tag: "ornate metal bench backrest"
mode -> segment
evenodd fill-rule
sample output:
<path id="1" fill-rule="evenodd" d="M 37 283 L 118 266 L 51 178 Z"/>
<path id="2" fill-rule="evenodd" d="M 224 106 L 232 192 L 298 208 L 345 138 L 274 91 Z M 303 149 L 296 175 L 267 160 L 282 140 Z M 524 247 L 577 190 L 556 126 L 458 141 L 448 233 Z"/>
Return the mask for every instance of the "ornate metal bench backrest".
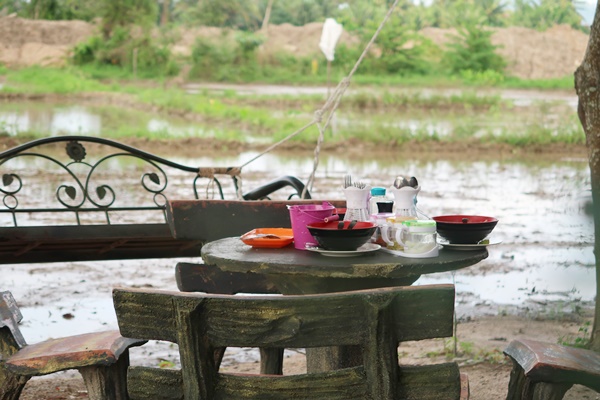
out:
<path id="1" fill-rule="evenodd" d="M 193 179 L 192 185 L 194 196 L 198 198 L 198 183 L 201 178 L 199 168 L 184 166 L 124 144 L 97 137 L 65 136 L 36 140 L 17 147 L 0 154 L 0 171 L 2 175 L 2 185 L 0 189 L 4 206 L 0 212 L 11 214 L 14 226 L 19 226 L 18 213 L 63 212 L 74 213 L 77 225 L 81 224 L 80 216 L 84 211 L 104 214 L 104 223 L 111 224 L 109 211 L 156 210 L 164 211 L 166 204 L 166 190 L 169 184 L 166 167 L 190 173 Z M 129 158 L 142 163 L 143 172 L 139 183 L 132 185 L 125 179 L 121 182 L 114 182 L 106 174 L 115 160 Z M 48 183 L 53 177 L 61 180 L 50 184 L 54 190 L 54 199 L 31 198 L 45 192 L 39 185 Z M 140 190 L 150 197 L 150 202 L 139 204 L 127 195 L 136 191 L 138 195 Z M 214 175 L 210 180 L 216 184 L 219 198 L 224 198 L 221 184 Z M 32 176 L 32 172 L 41 167 L 45 172 L 41 178 Z M 96 150 L 98 155 L 88 160 L 88 148 Z M 231 176 L 237 189 L 237 180 L 236 171 L 232 170 Z M 57 144 L 64 144 L 63 153 Z M 30 189 L 26 190 L 26 183 L 31 184 Z"/>
<path id="2" fill-rule="evenodd" d="M 75 216 L 74 223 L 80 225 L 85 223 L 80 216 L 93 214 L 92 223 L 111 224 L 111 216 L 118 212 L 125 215 L 129 212 L 154 210 L 160 212 L 164 223 L 167 200 L 167 189 L 183 185 L 188 193 L 190 180 L 194 199 L 199 199 L 202 187 L 204 198 L 225 199 L 225 194 L 217 175 L 228 176 L 233 180 L 233 186 L 228 193 L 239 198 L 239 169 L 234 167 L 212 168 L 202 168 L 186 166 L 118 142 L 97 137 L 75 136 L 61 136 L 36 140 L 16 147 L 0 154 L 0 172 L 2 179 L 0 190 L 4 207 L 0 207 L 0 215 L 9 215 L 15 227 L 21 225 L 18 215 L 46 213 L 70 213 Z M 304 187 L 301 182 L 292 177 L 285 177 L 285 182 L 257 189 L 243 196 L 245 200 L 265 198 L 270 192 L 285 186 L 293 186 L 299 195 Z M 141 178 L 137 182 L 130 172 L 130 164 L 136 164 L 136 173 L 142 170 Z M 114 166 L 119 162 L 119 182 L 114 182 Z M 190 200 L 191 194 L 180 195 L 176 190 L 169 192 Z M 170 185 L 169 178 L 175 178 L 179 181 L 174 185 Z M 45 171 L 37 176 L 32 173 L 38 170 Z M 54 191 L 50 194 L 46 193 L 48 186 Z M 2 220 L 4 226 L 10 223 Z"/>

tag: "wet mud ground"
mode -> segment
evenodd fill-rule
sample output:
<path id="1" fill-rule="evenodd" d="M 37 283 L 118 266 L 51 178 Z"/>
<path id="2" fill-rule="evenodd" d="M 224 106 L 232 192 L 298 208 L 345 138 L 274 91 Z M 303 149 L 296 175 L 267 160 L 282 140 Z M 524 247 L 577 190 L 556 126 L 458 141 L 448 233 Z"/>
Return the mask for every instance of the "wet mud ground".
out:
<path id="1" fill-rule="evenodd" d="M 427 216 L 462 213 L 496 216 L 500 221 L 492 236 L 501 243 L 489 247 L 489 258 L 476 265 L 452 274 L 439 274 L 423 277 L 416 284 L 456 283 L 457 305 L 459 354 L 457 358 L 472 378 L 472 399 L 502 398 L 508 379 L 509 365 L 502 362 L 501 349 L 516 337 L 536 337 L 550 341 L 572 340 L 582 334 L 581 329 L 590 318 L 594 297 L 593 221 L 586 211 L 589 207 L 589 173 L 585 157 L 581 154 L 527 160 L 425 157 L 378 153 L 369 157 L 343 157 L 337 151 L 322 154 L 312 190 L 314 198 L 340 198 L 340 187 L 343 175 L 349 172 L 372 185 L 388 187 L 398 174 L 418 177 L 422 190 L 418 197 L 418 207 Z M 32 343 L 48 338 L 117 327 L 111 302 L 111 291 L 114 286 L 143 287 L 177 290 L 174 278 L 174 264 L 179 261 L 200 261 L 194 258 L 14 265 L 0 265 L 2 288 L 11 290 L 22 308 L 24 316 L 22 328 L 26 339 Z M 244 169 L 243 189 L 248 190 L 285 173 L 306 179 L 313 165 L 312 154 L 299 155 L 295 152 L 264 156 Z M 69 398 L 86 397 L 81 382 L 66 373 L 64 381 L 38 379 L 30 384 L 30 393 L 23 398 Z M 177 346 L 163 343 L 153 343 L 132 352 L 132 362 L 155 367 L 162 362 L 178 365 Z M 442 340 L 429 343 L 406 344 L 405 359 L 431 363 L 437 358 L 446 360 L 448 343 Z M 190 165 L 238 165 L 256 155 L 252 150 L 215 159 L 186 154 L 178 156 L 177 161 Z M 239 371 L 256 369 L 257 351 L 249 349 L 233 349 L 225 358 L 224 367 Z M 34 182 L 50 181 L 52 174 L 42 167 L 32 172 L 31 162 L 15 167 L 21 171 L 28 171 Z M 192 195 L 185 179 L 174 179 L 171 198 L 185 198 Z M 127 174 L 119 174 L 119 179 L 134 183 L 140 175 L 139 167 L 126 165 Z M 302 356 L 294 351 L 288 354 L 292 373 L 302 369 Z M 595 398 L 583 391 L 570 398 Z M 126 196 L 143 196 L 139 190 L 128 190 Z M 38 193 L 37 202 L 45 195 L 54 195 L 52 190 Z M 225 195 L 233 197 L 233 191 L 227 186 Z"/>

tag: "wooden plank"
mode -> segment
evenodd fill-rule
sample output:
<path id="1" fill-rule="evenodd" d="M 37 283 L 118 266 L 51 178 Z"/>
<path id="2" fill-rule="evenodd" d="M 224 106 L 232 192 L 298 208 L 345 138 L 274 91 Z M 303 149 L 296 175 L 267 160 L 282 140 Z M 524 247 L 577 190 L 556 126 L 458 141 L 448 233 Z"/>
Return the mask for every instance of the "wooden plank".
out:
<path id="1" fill-rule="evenodd" d="M 113 289 L 113 301 L 118 320 L 119 330 L 123 336 L 157 340 L 163 340 L 177 343 L 177 328 L 175 310 L 172 297 L 171 296 L 179 294 L 178 292 L 147 292 L 131 290 L 127 290 Z"/>
<path id="2" fill-rule="evenodd" d="M 177 285 L 179 290 L 185 292 L 201 292 L 217 294 L 260 293 L 266 294 L 269 293 L 274 294 L 279 292 L 273 283 L 269 281 L 267 277 L 261 274 L 247 273 L 225 272 L 212 265 L 187 263 L 181 262 L 176 265 L 175 272 Z"/>
<path id="3" fill-rule="evenodd" d="M 461 394 L 461 378 L 459 369 L 457 363 L 442 363 L 444 364 L 415 366 L 401 365 L 400 368 L 399 379 L 396 396 L 397 399 L 416 400 L 455 400 L 460 398 Z"/>
<path id="4" fill-rule="evenodd" d="M 118 331 L 104 331 L 53 339 L 26 346 L 6 360 L 5 366 L 11 372 L 20 375 L 34 376 L 47 374 L 68 369 L 76 369 L 87 366 L 113 365 L 118 359 L 129 347 L 144 344 L 146 340 L 131 339 L 122 337 Z"/>
<path id="5" fill-rule="evenodd" d="M 523 370 L 526 377 L 533 382 L 563 383 L 584 385 L 600 392 L 600 354 L 594 351 L 535 341 L 522 339 L 511 342 L 504 352 L 519 364 Z"/>
<path id="6" fill-rule="evenodd" d="M 343 293 L 295 296 L 230 296 L 133 289 L 113 289 L 113 298 L 122 334 L 148 338 L 175 341 L 179 346 L 182 368 L 180 381 L 166 378 L 165 384 L 177 385 L 173 392 L 181 393 L 185 399 L 224 399 L 228 398 L 251 399 L 365 399 L 391 400 L 395 398 L 458 399 L 461 392 L 461 380 L 455 363 L 427 368 L 398 366 L 398 341 L 451 335 L 454 292 L 453 285 L 433 285 L 416 287 L 390 288 Z M 219 373 L 215 352 L 222 347 L 309 348 L 350 345 L 362 350 L 359 365 L 355 367 L 290 376 L 244 376 Z M 139 379 L 160 381 L 161 371 L 145 372 Z M 439 398 L 432 395 L 440 390 L 445 392 Z M 136 390 L 143 390 L 143 384 L 135 383 Z M 156 393 L 166 393 L 164 388 L 156 388 Z"/>
<path id="7" fill-rule="evenodd" d="M 209 329 L 207 333 L 215 347 L 226 346 L 244 347 L 250 345 L 263 348 L 270 344 L 276 347 L 304 347 L 360 344 L 359 332 L 363 331 L 365 312 L 364 297 L 358 294 L 341 299 L 334 294 L 269 297 L 256 296 L 246 297 L 213 296 L 194 293 L 185 294 L 177 292 L 116 289 L 112 292 L 121 330 L 126 337 L 141 337 L 151 339 L 176 341 L 175 311 L 171 299 L 188 307 L 188 313 L 201 308 Z M 429 287 L 408 287 L 389 289 L 379 289 L 366 298 L 376 307 L 379 302 L 393 302 L 394 332 L 399 341 L 451 336 L 453 323 L 454 289 L 452 285 L 433 285 Z M 327 300 L 327 312 L 316 306 Z M 238 332 L 240 321 L 244 321 L 244 332 Z M 336 337 L 331 337 L 331 331 L 341 331 Z M 277 315 L 265 313 L 264 309 L 271 309 Z M 295 331 L 294 336 L 289 336 L 290 329 Z"/>
<path id="8" fill-rule="evenodd" d="M 132 259 L 178 257 L 199 257 L 202 242 L 198 240 L 179 240 L 172 237 L 167 224 L 131 224 L 127 225 L 99 225 L 22 227 L 0 228 L 0 264 L 15 263 L 81 261 L 86 261 L 112 259 Z"/>
<path id="9" fill-rule="evenodd" d="M 129 367 L 128 371 L 127 382 L 128 390 L 130 398 L 134 400 L 183 400 L 182 382 L 182 375 L 180 370 L 173 370 L 143 367 Z"/>
<path id="10" fill-rule="evenodd" d="M 10 291 L 0 292 L 0 328 L 6 327 L 10 333 L 11 338 L 16 348 L 20 348 L 27 345 L 25 340 L 19 328 L 19 322 L 21 322 L 23 318 L 22 314 L 15 300 Z M 8 347 L 12 347 L 12 342 Z"/>
<path id="11" fill-rule="evenodd" d="M 364 369 L 360 367 L 339 370 L 314 374 L 309 374 L 282 376 L 269 376 L 230 374 L 220 374 L 218 384 L 216 388 L 214 399 L 231 399 L 248 400 L 281 399 L 306 400 L 320 399 L 325 400 L 349 400 L 353 399 L 362 400 L 370 398 L 368 391 L 368 383 Z"/>
<path id="12" fill-rule="evenodd" d="M 301 200 L 277 201 L 241 201 L 219 200 L 169 200 L 167 206 L 167 220 L 173 236 L 178 239 L 201 240 L 207 242 L 233 236 L 239 236 L 255 228 L 271 227 L 276 228 L 282 227 L 287 228 L 291 227 L 289 211 L 286 205 L 301 204 L 320 204 L 324 201 L 328 201 L 337 207 L 345 207 L 345 200 Z"/>

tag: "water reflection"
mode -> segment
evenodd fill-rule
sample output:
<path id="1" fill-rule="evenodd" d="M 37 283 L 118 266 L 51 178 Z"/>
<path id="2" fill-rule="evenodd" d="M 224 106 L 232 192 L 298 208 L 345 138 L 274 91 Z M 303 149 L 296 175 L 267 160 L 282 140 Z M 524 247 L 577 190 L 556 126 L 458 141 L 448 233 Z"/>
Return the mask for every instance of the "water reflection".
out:
<path id="1" fill-rule="evenodd" d="M 572 107 L 572 96 L 537 98 L 534 91 L 526 96 L 506 91 L 506 95 L 515 107 L 525 108 L 523 112 L 500 112 L 493 107 L 489 110 L 463 109 L 459 112 L 448 109 L 437 110 L 403 107 L 398 110 L 372 114 L 339 109 L 332 124 L 333 134 L 343 131 L 353 135 L 360 135 L 366 132 L 378 132 L 381 140 L 395 141 L 399 136 L 406 138 L 418 138 L 455 136 L 480 137 L 548 132 L 557 133 L 578 132 L 579 125 Z M 95 135 L 110 131 L 126 136 L 150 134 L 161 137 L 210 137 L 225 133 L 227 126 L 206 126 L 173 116 L 117 107 L 84 106 L 80 104 L 66 103 L 13 102 L 0 104 L 0 132 L 11 135 L 28 132 L 44 135 L 74 134 Z M 256 142 L 271 139 L 260 134 L 247 138 Z M 275 118 L 289 118 L 289 114 L 276 112 L 271 115 Z M 297 116 L 309 121 L 313 116 L 307 112 Z"/>
<path id="2" fill-rule="evenodd" d="M 129 125 L 130 129 L 161 135 L 167 137 L 192 137 L 196 136 L 209 137 L 214 135 L 213 131 L 177 118 L 161 117 L 135 110 L 126 110 L 114 108 L 85 106 L 69 104 L 46 104 L 24 102 L 20 103 L 0 104 L 0 132 L 15 136 L 20 133 L 31 132 L 48 136 L 67 135 L 71 134 L 97 136 L 102 132 L 117 129 L 123 129 Z"/>

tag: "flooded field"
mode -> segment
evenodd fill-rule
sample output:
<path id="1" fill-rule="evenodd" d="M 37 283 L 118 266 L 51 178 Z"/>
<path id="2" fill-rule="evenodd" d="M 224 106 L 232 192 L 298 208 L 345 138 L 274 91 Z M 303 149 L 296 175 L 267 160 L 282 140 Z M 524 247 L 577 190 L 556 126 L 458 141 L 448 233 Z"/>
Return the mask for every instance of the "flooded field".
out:
<path id="1" fill-rule="evenodd" d="M 387 110 L 378 110 L 373 101 L 378 97 L 368 87 L 357 90 L 350 90 L 347 95 L 354 106 L 346 109 L 342 103 L 331 124 L 333 138 L 342 132 L 346 135 L 360 137 L 366 133 L 379 132 L 379 140 L 384 142 L 402 138 L 480 138 L 536 136 L 545 135 L 577 136 L 582 134 L 576 111 L 577 97 L 572 93 L 563 91 L 545 92 L 511 90 L 500 91 L 486 90 L 477 91 L 446 89 L 403 89 L 389 88 L 381 95 L 383 104 L 387 104 Z M 118 105 L 98 104 L 92 101 L 69 102 L 65 100 L 58 102 L 11 101 L 0 104 L 0 134 L 15 136 L 21 133 L 33 133 L 51 136 L 73 134 L 98 136 L 110 132 L 113 137 L 185 138 L 190 137 L 238 137 L 248 141 L 261 142 L 273 139 L 263 131 L 262 126 L 237 115 L 252 113 L 251 103 L 244 103 L 244 96 L 258 95 L 267 96 L 302 96 L 312 99 L 312 107 L 294 105 L 289 109 L 276 105 L 266 118 L 309 121 L 320 104 L 318 98 L 322 95 L 324 100 L 328 92 L 327 87 L 305 88 L 278 86 L 242 85 L 190 85 L 186 86 L 189 93 L 203 93 L 200 103 L 213 101 L 212 96 L 219 101 L 227 98 L 227 93 L 236 93 L 242 97 L 235 102 L 239 108 L 230 111 L 233 118 L 218 122 L 211 115 L 192 121 L 181 115 L 158 113 L 150 107 L 135 109 Z M 450 102 L 439 101 L 442 98 L 453 98 Z M 394 107 L 389 106 L 396 102 L 400 103 Z M 411 101 L 418 105 L 411 107 Z"/>
<path id="2" fill-rule="evenodd" d="M 555 302 L 592 301 L 594 294 L 593 220 L 586 212 L 590 201 L 589 170 L 585 159 L 558 160 L 545 163 L 505 161 L 466 161 L 398 159 L 392 154 L 378 154 L 376 158 L 350 159 L 324 154 L 321 158 L 312 192 L 313 198 L 342 198 L 341 187 L 343 175 L 348 172 L 374 186 L 390 187 L 396 175 L 416 176 L 422 187 L 417 206 L 427 216 L 461 213 L 496 216 L 500 221 L 492 236 L 503 243 L 489 247 L 490 258 L 475 266 L 458 272 L 454 276 L 443 274 L 421 278 L 420 283 L 456 280 L 458 292 L 472 299 L 473 304 L 492 304 L 518 307 L 530 302 Z M 312 157 L 269 154 L 260 158 L 244 169 L 243 189 L 248 190 L 285 174 L 295 175 L 306 181 L 313 166 Z M 44 286 L 42 277 L 56 274 L 59 282 L 67 280 L 65 274 L 57 272 L 64 267 L 56 265 L 32 266 L 32 271 L 44 271 L 43 275 L 32 272 L 25 287 L 21 283 L 23 266 L 2 266 L 4 283 L 20 292 L 30 286 L 26 298 L 35 297 L 36 286 Z M 153 282 L 150 274 L 146 283 L 154 286 L 173 285 L 172 268 L 177 260 L 116 262 L 125 268 L 149 273 L 147 266 L 160 264 L 169 272 L 158 282 Z M 237 166 L 255 157 L 257 153 L 247 152 L 236 156 L 219 158 L 197 158 L 175 157 L 176 161 L 188 165 Z M 169 190 L 171 198 L 192 198 L 190 182 L 175 180 Z M 128 170 L 132 184 L 141 173 L 131 166 L 114 164 L 109 170 Z M 101 273 L 104 264 L 82 263 L 74 270 L 91 268 Z M 226 197 L 234 198 L 233 187 L 224 181 Z M 126 192 L 128 196 L 140 196 L 140 203 L 144 202 L 143 192 Z M 66 291 L 90 293 L 76 285 Z M 24 163 L 18 168 L 31 169 L 32 163 Z M 55 300 L 63 300 L 59 290 Z M 86 274 L 82 272 L 81 279 L 86 280 Z M 45 179 L 42 173 L 38 179 Z"/>
<path id="3" fill-rule="evenodd" d="M 457 314 L 460 319 L 475 315 L 510 313 L 564 316 L 591 305 L 595 297 L 594 240 L 593 220 L 588 212 L 591 200 L 589 169 L 585 157 L 574 158 L 544 157 L 481 159 L 474 155 L 447 157 L 443 154 L 400 156 L 390 152 L 380 152 L 352 157 L 325 153 L 321 154 L 312 192 L 313 198 L 342 198 L 341 186 L 343 175 L 348 173 L 374 186 L 389 187 L 397 175 L 416 176 L 422 188 L 418 198 L 418 208 L 427 216 L 462 213 L 495 216 L 500 222 L 491 236 L 502 243 L 489 247 L 489 258 L 474 266 L 452 273 L 423 276 L 416 284 L 439 283 L 455 283 L 457 290 Z M 10 289 L 23 308 L 24 320 L 23 330 L 28 341 L 34 342 L 69 332 L 80 333 L 117 326 L 111 300 L 111 289 L 115 286 L 150 287 L 177 290 L 174 278 L 174 267 L 179 259 L 160 259 L 0 266 L 2 289 Z M 274 153 L 258 158 L 243 169 L 243 190 L 247 191 L 282 175 L 294 175 L 306 182 L 313 167 L 313 153 L 288 154 Z M 71 130 L 62 129 L 57 115 L 46 114 L 44 126 L 52 127 L 49 134 L 96 134 L 106 128 L 103 119 L 93 117 L 95 110 L 66 108 L 63 114 Z M 161 154 L 179 163 L 194 166 L 239 166 L 259 155 L 251 151 L 233 155 L 209 155 L 198 149 L 198 155 Z M 115 162 L 103 172 L 105 179 L 135 182 L 144 171 L 135 163 Z M 58 178 L 42 164 L 23 160 L 15 164 L 16 171 L 43 182 Z M 191 182 L 175 174 L 166 193 L 172 199 L 192 197 Z M 23 125 L 17 111 L 0 108 L 0 127 Z M 153 359 L 167 358 L 172 348 L 148 350 Z M 125 188 L 126 196 L 140 196 L 139 202 L 147 201 L 141 192 Z M 233 188 L 225 181 L 226 197 L 234 198 Z M 425 116 L 415 123 L 423 125 L 431 122 Z M 78 124 L 73 123 L 73 114 L 81 118 Z M 231 357 L 243 357 L 246 353 L 240 352 Z M 570 98 L 562 106 L 571 107 Z M 13 122 L 6 124 L 9 113 Z"/>

